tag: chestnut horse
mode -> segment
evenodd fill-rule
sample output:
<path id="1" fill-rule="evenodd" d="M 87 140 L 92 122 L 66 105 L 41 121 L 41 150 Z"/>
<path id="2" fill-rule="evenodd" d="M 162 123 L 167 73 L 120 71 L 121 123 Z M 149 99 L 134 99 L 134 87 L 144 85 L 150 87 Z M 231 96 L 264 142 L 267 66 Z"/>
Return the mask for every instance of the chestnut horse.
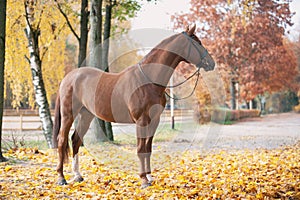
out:
<path id="1" fill-rule="evenodd" d="M 58 163 L 57 170 L 59 177 L 58 184 L 63 185 L 67 184 L 63 172 L 63 166 L 64 162 L 68 157 L 68 137 L 70 129 L 76 116 L 79 120 L 72 137 L 73 156 L 72 167 L 74 174 L 74 181 L 82 181 L 83 179 L 79 171 L 78 150 L 82 143 L 84 137 L 94 116 L 109 122 L 128 123 L 136 123 L 137 147 L 137 153 L 140 164 L 140 170 L 139 174 L 142 182 L 142 187 L 150 186 L 152 181 L 150 163 L 153 137 L 159 123 L 161 114 L 166 104 L 165 90 L 174 70 L 181 61 L 195 64 L 198 68 L 202 67 L 206 70 L 213 70 L 215 65 L 213 60 L 194 33 L 196 26 L 183 32 L 172 36 L 162 41 L 154 48 L 136 65 L 129 67 L 119 73 L 107 73 L 97 69 L 88 67 L 79 68 L 68 73 L 61 83 L 56 101 L 55 118 L 53 132 L 53 138 L 54 146 L 58 148 Z"/>

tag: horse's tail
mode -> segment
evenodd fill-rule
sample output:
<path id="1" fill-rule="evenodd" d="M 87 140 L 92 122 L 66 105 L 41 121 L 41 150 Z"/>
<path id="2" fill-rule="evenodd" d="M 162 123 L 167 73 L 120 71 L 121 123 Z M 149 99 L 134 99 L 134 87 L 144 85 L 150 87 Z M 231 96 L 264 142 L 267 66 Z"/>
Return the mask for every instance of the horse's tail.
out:
<path id="1" fill-rule="evenodd" d="M 57 95 L 55 107 L 54 121 L 53 130 L 53 135 L 52 133 L 53 139 L 53 148 L 58 148 L 58 135 L 60 130 L 61 122 L 60 104 L 60 97 L 59 92 Z"/>
<path id="2" fill-rule="evenodd" d="M 61 123 L 61 116 L 60 107 L 61 102 L 60 101 L 60 97 L 59 92 L 57 95 L 55 109 L 54 121 L 53 132 L 53 148 L 58 148 L 58 136 L 60 131 Z M 69 149 L 69 145 L 68 138 L 65 139 L 67 139 L 65 147 L 65 149 L 62 149 L 63 153 L 62 151 L 63 157 L 63 161 L 66 162 L 68 161 Z"/>

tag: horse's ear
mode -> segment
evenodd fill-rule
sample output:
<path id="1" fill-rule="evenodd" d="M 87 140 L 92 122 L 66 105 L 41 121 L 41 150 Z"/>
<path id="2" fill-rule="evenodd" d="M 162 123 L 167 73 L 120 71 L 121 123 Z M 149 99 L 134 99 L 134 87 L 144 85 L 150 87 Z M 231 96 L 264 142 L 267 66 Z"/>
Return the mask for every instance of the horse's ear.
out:
<path id="1" fill-rule="evenodd" d="M 187 31 L 188 35 L 190 35 L 190 36 L 194 34 L 196 27 L 196 25 L 194 25 L 191 29 Z"/>
<path id="2" fill-rule="evenodd" d="M 185 32 L 188 33 L 189 31 L 189 25 L 187 25 L 186 28 Z"/>

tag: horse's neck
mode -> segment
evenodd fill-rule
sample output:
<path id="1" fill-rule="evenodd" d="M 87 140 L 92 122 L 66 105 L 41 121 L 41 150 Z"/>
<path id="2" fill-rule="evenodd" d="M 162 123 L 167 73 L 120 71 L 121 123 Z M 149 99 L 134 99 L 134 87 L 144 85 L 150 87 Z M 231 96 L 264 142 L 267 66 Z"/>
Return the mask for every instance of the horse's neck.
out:
<path id="1" fill-rule="evenodd" d="M 177 54 L 175 53 L 170 52 L 166 50 L 157 48 L 158 49 L 154 48 L 154 49 L 150 51 L 150 53 L 146 55 L 143 59 L 141 63 L 144 64 L 159 64 L 167 66 L 173 69 L 175 69 L 179 63 L 179 62 L 185 60 Z"/>
<path id="2" fill-rule="evenodd" d="M 166 86 L 168 83 L 175 69 L 178 65 L 180 62 L 184 60 L 179 56 L 177 54 L 173 53 L 160 49 L 153 49 L 142 61 L 143 62 L 140 63 L 143 70 L 148 77 L 154 82 L 161 85 Z"/>

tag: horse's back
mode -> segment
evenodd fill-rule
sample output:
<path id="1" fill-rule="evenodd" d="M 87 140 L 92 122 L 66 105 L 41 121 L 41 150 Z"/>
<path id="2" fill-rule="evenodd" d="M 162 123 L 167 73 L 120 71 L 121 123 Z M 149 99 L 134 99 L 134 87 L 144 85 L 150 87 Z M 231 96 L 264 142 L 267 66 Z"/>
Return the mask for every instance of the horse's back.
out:
<path id="1" fill-rule="evenodd" d="M 74 81 L 75 79 L 87 76 L 93 76 L 91 75 L 98 76 L 105 72 L 96 68 L 88 67 L 82 67 L 80 68 L 74 69 L 67 74 L 64 78 L 63 80 L 70 80 Z"/>
<path id="2" fill-rule="evenodd" d="M 95 104 L 95 91 L 100 78 L 104 72 L 98 69 L 89 67 L 84 67 L 76 69 L 75 69 L 68 73 L 62 81 L 60 87 L 60 91 L 59 91 L 61 98 L 62 102 L 68 102 L 68 101 L 72 102 L 73 106 L 73 108 L 78 105 L 89 106 L 89 110 L 94 114 L 94 110 L 93 108 Z"/>

